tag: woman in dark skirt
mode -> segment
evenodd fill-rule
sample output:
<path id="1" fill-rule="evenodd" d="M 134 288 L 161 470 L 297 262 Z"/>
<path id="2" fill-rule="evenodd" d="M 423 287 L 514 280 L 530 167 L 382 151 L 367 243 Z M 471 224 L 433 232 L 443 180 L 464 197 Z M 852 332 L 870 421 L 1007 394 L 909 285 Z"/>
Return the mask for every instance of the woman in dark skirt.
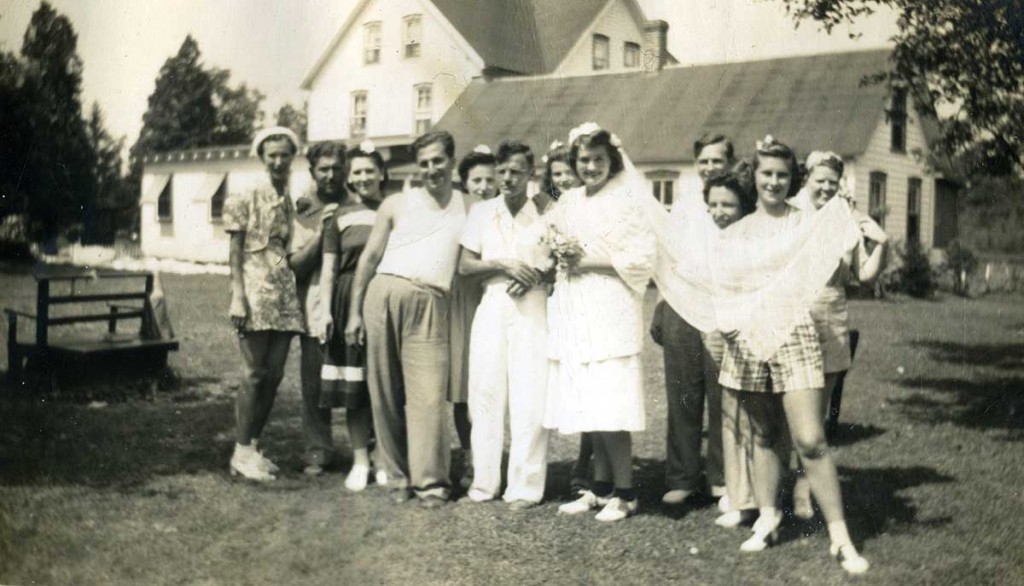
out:
<path id="1" fill-rule="evenodd" d="M 382 200 L 382 190 L 387 181 L 386 167 L 382 158 L 368 142 L 348 152 L 348 189 L 355 195 L 341 202 L 332 219 L 324 228 L 321 288 L 323 315 L 320 337 L 324 342 L 324 364 L 321 374 L 322 381 L 320 403 L 323 408 L 345 408 L 349 436 L 353 451 L 353 465 L 345 481 L 346 489 L 360 491 L 366 487 L 371 472 L 368 447 L 372 431 L 372 419 L 365 373 L 365 350 L 362 346 L 346 344 L 342 324 L 346 323 L 355 268 L 375 221 L 377 208 Z"/>

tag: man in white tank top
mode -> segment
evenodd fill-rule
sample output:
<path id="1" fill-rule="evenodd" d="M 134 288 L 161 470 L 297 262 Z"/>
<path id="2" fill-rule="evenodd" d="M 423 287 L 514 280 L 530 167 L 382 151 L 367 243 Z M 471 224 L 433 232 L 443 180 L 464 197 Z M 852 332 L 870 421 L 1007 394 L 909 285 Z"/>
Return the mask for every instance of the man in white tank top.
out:
<path id="1" fill-rule="evenodd" d="M 378 482 L 395 489 L 395 501 L 407 501 L 410 487 L 426 508 L 441 506 L 449 499 L 450 442 L 448 437 L 446 392 L 449 373 L 449 337 L 448 292 L 455 270 L 466 212 L 462 192 L 453 191 L 454 141 L 449 133 L 441 131 L 424 134 L 412 144 L 424 188 L 411 188 L 384 200 L 356 270 L 348 323 L 344 330 L 349 343 L 363 344 L 367 352 L 367 374 L 378 447 Z"/>

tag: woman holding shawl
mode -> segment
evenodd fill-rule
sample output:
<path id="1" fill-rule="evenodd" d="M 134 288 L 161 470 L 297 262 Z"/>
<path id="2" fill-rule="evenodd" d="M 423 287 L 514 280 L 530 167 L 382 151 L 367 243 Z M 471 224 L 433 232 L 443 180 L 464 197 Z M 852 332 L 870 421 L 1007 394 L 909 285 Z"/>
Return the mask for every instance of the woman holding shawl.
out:
<path id="1" fill-rule="evenodd" d="M 851 355 L 845 285 L 853 279 L 866 284 L 877 278 L 885 266 L 887 236 L 882 228 L 869 217 L 859 215 L 856 220 L 863 237 L 856 240 L 856 244 L 845 252 L 842 262 L 814 302 L 810 312 L 819 336 L 823 356 L 824 388 L 827 394 L 835 387 L 839 375 L 851 367 Z M 805 167 L 808 174 L 804 189 L 795 199 L 805 210 L 817 211 L 840 193 L 840 184 L 844 171 L 844 162 L 840 156 L 831 152 L 814 151 L 807 158 Z M 802 469 L 798 469 L 798 475 L 793 494 L 794 513 L 798 518 L 810 519 L 813 515 L 810 488 Z M 827 417 L 829 403 L 828 396 L 822 403 L 822 419 Z M 875 244 L 869 253 L 866 240 Z"/>
<path id="2" fill-rule="evenodd" d="M 783 464 L 776 446 L 787 425 L 814 494 L 821 507 L 832 543 L 829 552 L 838 557 L 844 570 L 852 574 L 864 573 L 869 563 L 859 555 L 851 540 L 845 523 L 837 473 L 825 440 L 822 409 L 824 383 L 821 348 L 816 330 L 802 298 L 788 302 L 767 284 L 760 298 L 771 300 L 772 306 L 762 305 L 763 316 L 752 316 L 758 322 L 736 333 L 725 326 L 727 345 L 720 378 L 721 385 L 742 392 L 742 403 L 751 418 L 755 443 L 753 467 L 754 493 L 760 512 L 751 537 L 741 545 L 741 551 L 754 552 L 763 550 L 775 541 L 782 516 L 777 504 L 778 490 Z M 735 255 L 748 255 L 754 248 L 766 250 L 792 233 L 806 229 L 811 215 L 792 205 L 788 199 L 798 191 L 798 167 L 795 155 L 789 147 L 768 137 L 758 144 L 753 164 L 759 209 L 726 231 L 723 248 Z M 716 295 L 727 291 L 734 276 L 724 275 L 718 280 Z M 774 273 L 775 279 L 804 260 L 796 256 Z M 769 337 L 765 330 L 774 330 L 775 345 L 752 342 L 758 335 Z M 770 271 L 752 269 L 750 280 L 764 279 Z M 824 262 L 808 262 L 816 268 L 829 264 Z M 847 234 L 841 232 L 830 237 L 847 239 Z M 734 269 L 740 263 L 733 263 L 725 269 Z"/>
<path id="3" fill-rule="evenodd" d="M 651 277 L 656 247 L 653 235 L 645 223 L 641 200 L 650 197 L 646 183 L 623 153 L 618 138 L 591 122 L 570 133 L 570 160 L 584 186 L 564 192 L 549 216 L 556 250 L 577 251 L 560 257 L 554 290 L 548 306 L 550 372 L 545 426 L 565 434 L 591 431 L 594 445 L 594 480 L 592 488 L 575 501 L 559 506 L 560 514 L 579 514 L 604 506 L 595 518 L 601 521 L 619 521 L 636 513 L 638 507 L 632 479 L 630 433 L 645 429 L 643 382 L 640 357 L 644 333 L 642 310 L 643 295 Z"/>

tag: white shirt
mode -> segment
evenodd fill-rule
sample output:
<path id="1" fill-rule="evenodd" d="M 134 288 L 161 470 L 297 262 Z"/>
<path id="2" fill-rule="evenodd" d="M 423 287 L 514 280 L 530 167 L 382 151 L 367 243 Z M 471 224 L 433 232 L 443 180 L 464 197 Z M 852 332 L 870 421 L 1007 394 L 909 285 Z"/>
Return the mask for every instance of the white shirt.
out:
<path id="1" fill-rule="evenodd" d="M 540 215 L 533 201 L 528 199 L 518 213 L 514 217 L 509 210 L 504 197 L 501 196 L 479 203 L 471 208 L 462 234 L 461 245 L 468 250 L 478 254 L 485 261 L 501 259 L 514 259 L 534 265 L 537 248 L 544 233 L 544 223 L 540 221 Z"/>
<path id="2" fill-rule="evenodd" d="M 444 291 L 448 291 L 455 273 L 459 250 L 459 241 L 466 219 L 466 208 L 462 193 L 454 190 L 446 208 L 438 208 L 436 202 L 424 188 L 413 188 L 404 192 L 403 210 L 397 215 L 384 253 L 377 269 L 378 273 L 395 275 L 433 286 Z"/>

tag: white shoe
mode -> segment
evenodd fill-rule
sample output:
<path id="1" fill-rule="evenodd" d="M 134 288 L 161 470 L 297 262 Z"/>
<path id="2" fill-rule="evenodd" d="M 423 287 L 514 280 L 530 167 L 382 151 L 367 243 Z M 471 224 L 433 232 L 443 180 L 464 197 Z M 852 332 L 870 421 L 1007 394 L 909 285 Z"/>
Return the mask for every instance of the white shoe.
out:
<path id="1" fill-rule="evenodd" d="M 607 497 L 598 497 L 591 491 L 585 491 L 578 499 L 561 505 L 557 508 L 559 513 L 572 515 L 584 513 L 605 505 L 610 501 Z"/>
<path id="2" fill-rule="evenodd" d="M 765 517 L 764 515 L 759 516 L 753 527 L 753 535 L 741 544 L 740 551 L 745 552 L 759 552 L 778 542 L 778 529 L 782 520 L 782 515 L 780 511 L 772 518 Z"/>
<path id="3" fill-rule="evenodd" d="M 259 440 L 254 438 L 251 442 L 252 447 L 260 457 L 262 464 L 270 474 L 276 474 L 280 472 L 279 467 L 270 460 L 264 456 L 258 445 Z"/>
<path id="4" fill-rule="evenodd" d="M 839 546 L 832 544 L 830 547 L 830 555 L 837 558 L 843 570 L 850 574 L 857 575 L 866 573 L 870 566 L 869 562 L 858 553 L 852 544 L 847 544 Z"/>
<path id="5" fill-rule="evenodd" d="M 376 484 L 382 487 L 387 486 L 388 482 L 388 476 L 385 470 L 379 468 L 375 473 L 374 478 Z"/>
<path id="6" fill-rule="evenodd" d="M 262 482 L 274 480 L 275 478 L 266 468 L 259 454 L 252 445 L 248 446 L 244 446 L 236 444 L 235 449 L 230 462 L 230 471 L 233 476 L 240 475 L 247 479 Z"/>
<path id="7" fill-rule="evenodd" d="M 368 466 L 364 465 L 354 465 L 347 476 L 344 484 L 347 490 L 354 492 L 359 492 L 364 490 L 367 486 L 369 478 L 371 472 Z"/>
<path id="8" fill-rule="evenodd" d="M 608 522 L 619 521 L 636 514 L 638 507 L 638 500 L 626 501 L 618 497 L 613 497 L 595 517 L 599 521 Z"/>
<path id="9" fill-rule="evenodd" d="M 666 492 L 661 499 L 664 504 L 673 505 L 681 504 L 694 492 L 682 489 L 676 489 Z"/>
<path id="10" fill-rule="evenodd" d="M 752 517 L 753 511 L 741 510 L 733 510 L 725 513 L 716 518 L 714 522 L 716 525 L 724 528 L 731 529 L 737 528 Z"/>
<path id="11" fill-rule="evenodd" d="M 483 490 L 472 486 L 467 493 L 467 498 L 473 502 L 479 503 L 491 501 L 495 499 L 494 495 L 490 494 Z"/>
<path id="12" fill-rule="evenodd" d="M 720 512 L 724 513 L 728 513 L 732 510 L 731 503 L 729 499 L 728 494 L 724 494 L 718 501 L 717 506 Z"/>

